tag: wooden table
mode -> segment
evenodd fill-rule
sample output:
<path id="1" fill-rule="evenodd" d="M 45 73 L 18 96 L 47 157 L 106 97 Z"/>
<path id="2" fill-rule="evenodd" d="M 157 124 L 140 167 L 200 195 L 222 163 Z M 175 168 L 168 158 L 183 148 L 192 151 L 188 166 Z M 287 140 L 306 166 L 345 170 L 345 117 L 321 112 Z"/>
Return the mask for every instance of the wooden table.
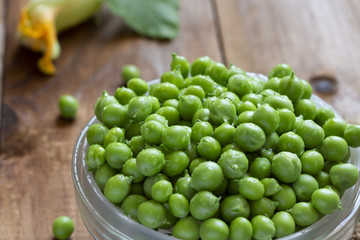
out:
<path id="1" fill-rule="evenodd" d="M 0 93 L 2 104 L 0 141 L 0 239 L 52 239 L 51 223 L 59 214 L 72 216 L 77 227 L 71 239 L 89 239 L 90 235 L 82 224 L 75 200 L 70 168 L 72 149 L 80 131 L 93 114 L 93 105 L 104 89 L 112 93 L 123 84 L 120 75 L 121 67 L 125 64 L 135 64 L 140 68 L 143 79 L 148 81 L 156 78 L 169 69 L 170 53 L 174 52 L 187 57 L 190 62 L 200 56 L 206 55 L 225 64 L 233 63 L 248 71 L 266 74 L 276 64 L 285 62 L 292 66 L 297 76 L 307 80 L 317 77 L 329 77 L 335 80 L 335 91 L 330 94 L 319 94 L 350 122 L 360 123 L 360 30 L 360 1 L 264 0 L 243 1 L 239 0 L 205 0 L 199 1 L 181 0 L 181 27 L 179 36 L 172 41 L 160 41 L 138 36 L 119 18 L 111 16 L 104 9 L 96 18 L 59 35 L 62 49 L 61 57 L 55 62 L 59 73 L 53 76 L 46 76 L 37 71 L 36 62 L 40 55 L 19 46 L 15 34 L 20 9 L 27 0 L 0 0 L 0 72 L 1 77 Z M 58 97 L 65 93 L 73 94 L 81 104 L 76 121 L 66 121 L 60 118 L 57 105 Z"/>

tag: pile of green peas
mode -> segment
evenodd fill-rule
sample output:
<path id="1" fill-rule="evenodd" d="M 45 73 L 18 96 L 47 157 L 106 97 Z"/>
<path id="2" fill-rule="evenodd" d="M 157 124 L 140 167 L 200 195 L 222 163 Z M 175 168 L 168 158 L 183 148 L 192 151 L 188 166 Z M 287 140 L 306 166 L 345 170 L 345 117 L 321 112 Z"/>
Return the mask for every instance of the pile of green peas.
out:
<path id="1" fill-rule="evenodd" d="M 252 75 L 233 65 L 228 68 L 223 64 L 215 61 L 206 56 L 198 58 L 190 64 L 185 57 L 173 54 L 169 71 L 163 74 L 159 82 L 150 86 L 142 79 L 135 77 L 128 80 L 125 87 L 118 88 L 113 96 L 104 91 L 93 107 L 99 122 L 90 126 L 87 132 L 88 149 L 85 158 L 89 171 L 93 171 L 95 180 L 106 198 L 121 209 L 124 213 L 147 227 L 154 229 L 169 229 L 173 236 L 180 239 L 202 239 L 206 240 L 237 239 L 254 239 L 259 240 L 285 237 L 316 222 L 324 215 L 332 213 L 341 207 L 341 197 L 345 190 L 356 184 L 360 173 L 354 164 L 347 163 L 352 149 L 360 146 L 360 125 L 349 124 L 340 118 L 336 118 L 332 109 L 325 107 L 317 107 L 311 99 L 312 89 L 309 83 L 296 77 L 290 65 L 280 64 L 270 70 L 267 81 Z"/>

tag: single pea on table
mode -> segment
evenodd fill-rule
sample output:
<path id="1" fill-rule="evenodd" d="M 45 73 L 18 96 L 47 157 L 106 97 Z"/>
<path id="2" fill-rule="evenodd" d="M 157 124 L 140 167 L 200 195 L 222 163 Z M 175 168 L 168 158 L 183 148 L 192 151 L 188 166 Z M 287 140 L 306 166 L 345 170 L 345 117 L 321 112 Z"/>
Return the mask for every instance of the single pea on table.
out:
<path id="1" fill-rule="evenodd" d="M 168 229 L 174 237 L 181 239 L 232 239 L 269 239 L 285 237 L 318 221 L 323 215 L 330 214 L 341 208 L 341 196 L 358 182 L 359 172 L 355 165 L 348 162 L 351 157 L 351 148 L 360 147 L 360 125 L 350 124 L 336 117 L 331 108 L 319 107 L 313 102 L 311 84 L 297 77 L 289 65 L 279 64 L 269 71 L 268 82 L 256 75 L 252 75 L 233 65 L 228 67 L 205 56 L 189 63 L 185 57 L 173 53 L 169 72 L 164 72 L 159 81 L 149 85 L 136 74 L 126 80 L 126 86 L 117 89 L 113 96 L 105 90 L 95 103 L 94 112 L 98 122 L 89 127 L 87 134 L 88 148 L 85 159 L 88 169 L 94 173 L 95 180 L 107 199 L 136 221 L 151 229 Z"/>

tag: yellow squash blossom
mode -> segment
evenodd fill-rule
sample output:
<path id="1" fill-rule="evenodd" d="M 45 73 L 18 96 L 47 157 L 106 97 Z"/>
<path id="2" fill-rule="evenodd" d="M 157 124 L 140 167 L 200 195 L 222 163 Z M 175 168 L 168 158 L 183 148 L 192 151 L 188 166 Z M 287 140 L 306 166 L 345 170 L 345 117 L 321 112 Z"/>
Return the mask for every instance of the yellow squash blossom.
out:
<path id="1" fill-rule="evenodd" d="M 57 70 L 51 61 L 60 55 L 60 47 L 57 36 L 60 32 L 76 25 L 91 17 L 100 7 L 102 3 L 102 0 L 32 0 L 22 9 L 19 23 L 17 29 L 17 34 L 20 41 L 23 45 L 34 51 L 43 52 L 43 56 L 39 59 L 38 64 L 39 69 L 44 73 L 49 74 L 54 74 Z"/>

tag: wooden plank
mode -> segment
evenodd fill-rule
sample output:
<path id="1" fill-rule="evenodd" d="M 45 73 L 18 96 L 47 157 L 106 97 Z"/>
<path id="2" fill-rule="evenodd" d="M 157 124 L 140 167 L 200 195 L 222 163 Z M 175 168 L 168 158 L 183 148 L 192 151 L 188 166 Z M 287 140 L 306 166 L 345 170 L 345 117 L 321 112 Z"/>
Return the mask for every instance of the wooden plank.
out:
<path id="1" fill-rule="evenodd" d="M 360 58 L 360 35 L 359 24 L 360 18 L 358 14 L 360 7 L 360 1 L 338 1 L 334 0 L 326 1 L 297 0 L 293 1 L 280 0 L 228 1 L 217 0 L 216 4 L 220 21 L 221 34 L 227 62 L 232 62 L 249 71 L 267 74 L 272 67 L 279 63 L 289 63 L 298 77 L 308 80 L 315 76 L 330 76 L 336 79 L 338 86 L 338 91 L 332 95 L 322 95 L 336 110 L 344 116 L 347 121 L 360 124 L 360 80 L 359 82 L 360 72 L 358 65 Z"/>
<path id="2" fill-rule="evenodd" d="M 160 41 L 137 36 L 120 18 L 111 16 L 104 10 L 96 20 L 91 20 L 69 31 L 62 33 L 59 39 L 62 47 L 61 57 L 55 62 L 59 73 L 53 76 L 45 76 L 37 71 L 36 62 L 40 55 L 18 46 L 15 37 L 15 31 L 20 9 L 26 0 L 11 0 L 8 7 L 6 58 L 3 96 L 4 110 L 2 115 L 4 122 L 1 128 L 0 165 L 0 221 L 0 239 L 52 239 L 51 226 L 53 220 L 60 215 L 68 215 L 74 218 L 76 229 L 72 239 L 89 239 L 89 235 L 81 221 L 76 204 L 70 169 L 70 163 L 73 146 L 80 131 L 93 114 L 92 108 L 103 89 L 112 94 L 122 83 L 120 77 L 121 67 L 125 64 L 135 64 L 141 69 L 143 79 L 148 80 L 159 78 L 162 73 L 170 69 L 170 52 L 176 52 L 187 57 L 191 61 L 200 56 L 208 55 L 217 61 L 221 59 L 213 23 L 211 1 L 181 1 L 181 28 L 179 36 L 172 41 Z M 73 94 L 80 101 L 80 108 L 76 120 L 72 122 L 62 120 L 59 116 L 57 105 L 58 97 L 65 93 Z"/>
<path id="3" fill-rule="evenodd" d="M 5 2 L 4 0 L 0 0 L 0 7 L 1 5 L 0 12 L 0 99 L 2 99 L 3 72 L 4 64 L 4 59 L 5 41 L 5 11 L 4 13 L 5 6 Z M 0 104 L 0 114 L 2 111 L 2 104 Z M 1 127 L 2 120 L 1 116 L 0 119 L 0 125 Z"/>

